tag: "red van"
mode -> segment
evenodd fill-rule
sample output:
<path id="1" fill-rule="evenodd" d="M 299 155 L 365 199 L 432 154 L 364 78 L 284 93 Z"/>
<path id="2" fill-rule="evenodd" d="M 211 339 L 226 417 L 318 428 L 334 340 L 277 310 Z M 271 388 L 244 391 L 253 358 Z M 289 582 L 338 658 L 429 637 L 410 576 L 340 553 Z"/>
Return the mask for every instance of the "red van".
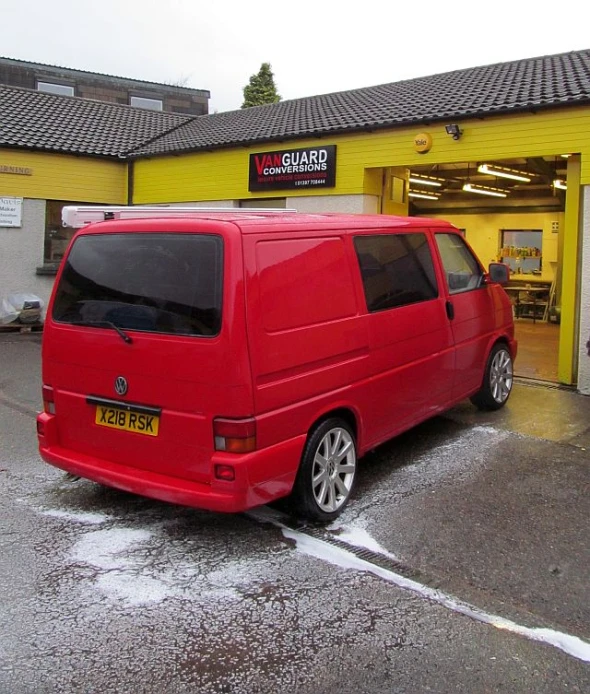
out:
<path id="1" fill-rule="evenodd" d="M 481 409 L 503 407 L 511 392 L 516 351 L 511 304 L 501 285 L 508 280 L 508 268 L 494 262 L 486 273 L 460 233 L 446 222 L 417 218 L 284 212 L 135 207 L 131 208 L 65 208 L 64 220 L 80 228 L 61 264 L 48 309 L 43 338 L 43 412 L 37 419 L 40 453 L 45 461 L 76 475 L 120 489 L 174 503 L 234 513 L 290 495 L 295 512 L 313 520 L 328 521 L 338 516 L 353 492 L 358 459 L 372 448 L 469 397 Z"/>

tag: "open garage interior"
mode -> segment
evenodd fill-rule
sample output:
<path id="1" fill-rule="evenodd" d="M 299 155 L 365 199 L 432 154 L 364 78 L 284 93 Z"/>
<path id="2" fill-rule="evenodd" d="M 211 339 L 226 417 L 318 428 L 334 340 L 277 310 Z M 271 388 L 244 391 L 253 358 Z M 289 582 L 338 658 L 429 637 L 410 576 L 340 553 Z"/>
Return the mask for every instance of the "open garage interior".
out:
<path id="1" fill-rule="evenodd" d="M 415 216 L 437 217 L 447 219 L 461 230 L 484 264 L 494 261 L 504 262 L 511 267 L 511 279 L 507 289 L 514 307 L 516 334 L 519 341 L 519 356 L 515 363 L 516 375 L 520 377 L 554 382 L 558 381 L 558 362 L 561 297 L 561 269 L 566 199 L 568 156 L 546 156 L 541 157 L 419 166 L 411 168 L 408 190 L 410 215 Z"/>
<path id="2" fill-rule="evenodd" d="M 411 215 L 436 215 L 451 212 L 461 214 L 497 213 L 503 210 L 517 208 L 520 213 L 563 212 L 565 207 L 565 192 L 567 188 L 567 167 L 568 155 L 509 160 L 417 166 L 411 169 L 409 191 Z"/>

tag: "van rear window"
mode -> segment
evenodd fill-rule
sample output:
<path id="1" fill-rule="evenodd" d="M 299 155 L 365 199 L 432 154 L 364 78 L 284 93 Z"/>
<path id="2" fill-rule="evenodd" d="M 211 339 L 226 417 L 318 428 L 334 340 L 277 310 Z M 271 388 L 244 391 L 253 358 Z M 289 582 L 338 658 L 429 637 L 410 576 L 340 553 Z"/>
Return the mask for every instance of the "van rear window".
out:
<path id="1" fill-rule="evenodd" d="M 75 242 L 66 260 L 55 298 L 52 316 L 55 321 L 101 327 L 108 323 L 122 329 L 171 334 L 211 336 L 219 333 L 221 325 L 223 258 L 223 242 L 220 236 L 200 234 L 135 233 L 82 235 Z"/>

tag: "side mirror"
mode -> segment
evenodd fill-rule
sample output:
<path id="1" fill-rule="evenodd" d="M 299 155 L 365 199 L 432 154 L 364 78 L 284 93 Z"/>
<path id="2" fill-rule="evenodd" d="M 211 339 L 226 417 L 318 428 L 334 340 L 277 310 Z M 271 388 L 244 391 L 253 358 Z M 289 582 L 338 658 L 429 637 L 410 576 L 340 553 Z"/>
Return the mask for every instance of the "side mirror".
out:
<path id="1" fill-rule="evenodd" d="M 501 263 L 490 263 L 489 268 L 489 278 L 490 282 L 505 285 L 509 282 L 510 271 L 509 267 L 505 264 Z"/>

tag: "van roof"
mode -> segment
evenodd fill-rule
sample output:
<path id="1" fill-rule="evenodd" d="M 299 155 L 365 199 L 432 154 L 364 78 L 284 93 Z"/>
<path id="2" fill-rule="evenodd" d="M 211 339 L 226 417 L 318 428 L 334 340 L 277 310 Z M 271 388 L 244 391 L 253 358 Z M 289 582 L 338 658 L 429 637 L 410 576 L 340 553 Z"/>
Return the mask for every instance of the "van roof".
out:
<path id="1" fill-rule="evenodd" d="M 240 228 L 243 233 L 275 232 L 285 230 L 298 231 L 313 228 L 320 230 L 336 230 L 344 228 L 349 230 L 372 229 L 386 230 L 403 229 L 408 232 L 422 230 L 425 226 L 434 227 L 449 227 L 449 223 L 441 220 L 411 217 L 402 217 L 386 215 L 373 215 L 330 213 L 286 213 L 279 216 L 253 216 L 247 216 L 243 215 L 236 219 L 232 219 Z"/>
<path id="2" fill-rule="evenodd" d="M 448 227 L 450 223 L 442 220 L 400 216 L 327 213 L 310 214 L 306 213 L 294 213 L 277 216 L 268 216 L 248 217 L 242 216 L 235 221 L 244 233 L 257 232 L 264 230 L 274 231 L 287 228 L 294 230 L 298 228 L 339 229 L 344 227 L 348 229 L 403 229 L 409 231 L 422 229 L 426 226 L 431 227 Z"/>
<path id="3" fill-rule="evenodd" d="M 185 230 L 187 226 L 197 220 L 230 224 L 245 234 L 266 232 L 273 233 L 284 231 L 306 231 L 312 229 L 319 231 L 367 229 L 384 230 L 403 230 L 409 232 L 421 230 L 425 227 L 438 228 L 453 228 L 449 222 L 438 219 L 384 215 L 347 214 L 337 213 L 301 213 L 286 211 L 271 213 L 256 211 L 248 213 L 244 210 L 234 212 L 230 210 L 196 212 L 192 210 L 182 213 L 177 207 L 174 214 L 169 216 L 163 212 L 153 217 L 144 216 L 93 223 L 89 230 L 104 233 L 109 231 L 118 232 L 136 232 L 156 225 L 161 228 L 162 224 L 170 225 L 171 230 Z"/>

